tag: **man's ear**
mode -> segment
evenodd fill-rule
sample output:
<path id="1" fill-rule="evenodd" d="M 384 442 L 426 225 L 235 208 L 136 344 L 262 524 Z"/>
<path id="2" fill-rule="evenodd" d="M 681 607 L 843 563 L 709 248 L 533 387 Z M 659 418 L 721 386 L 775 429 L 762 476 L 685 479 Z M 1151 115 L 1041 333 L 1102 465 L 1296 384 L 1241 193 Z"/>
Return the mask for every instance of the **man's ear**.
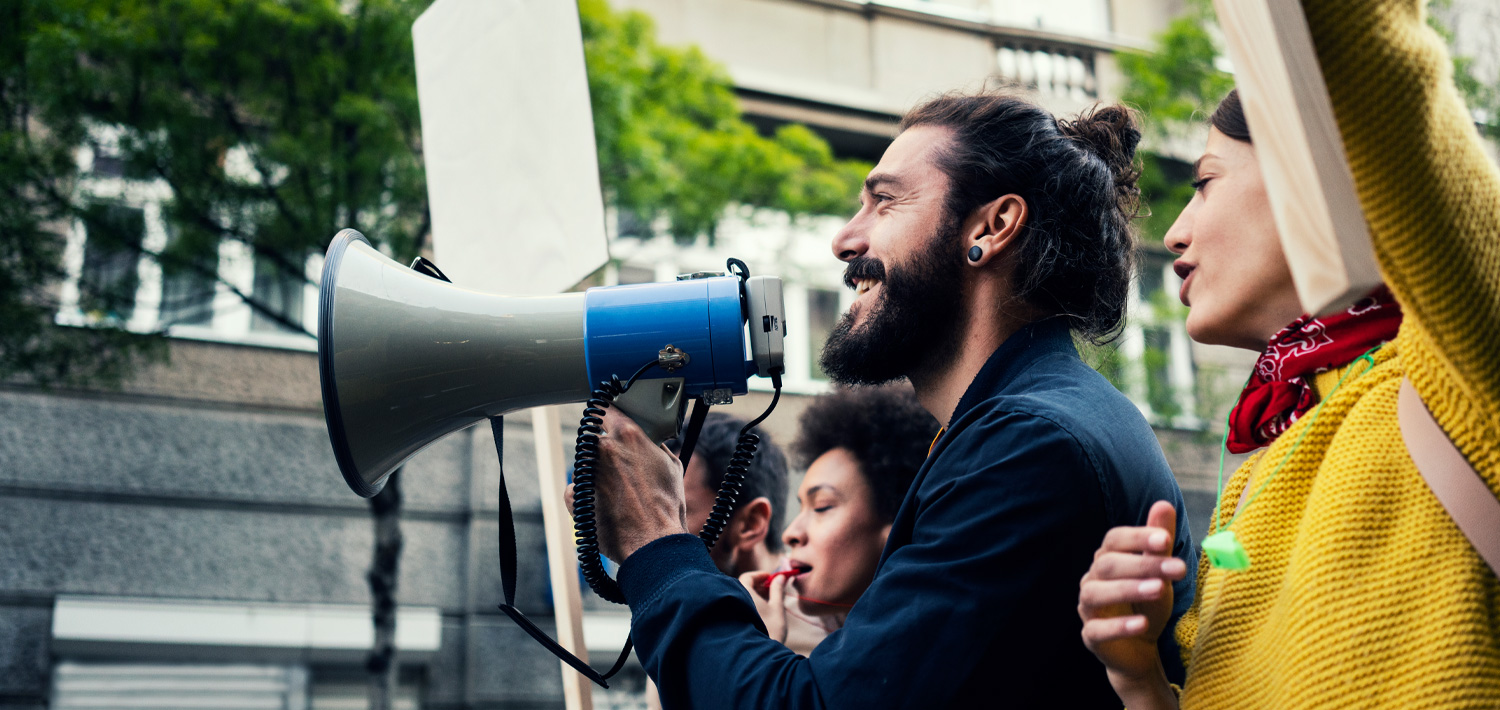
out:
<path id="1" fill-rule="evenodd" d="M 770 521 L 772 514 L 772 507 L 768 498 L 761 496 L 741 505 L 733 516 L 733 538 L 731 542 L 736 549 L 748 549 L 765 540 L 770 527 Z"/>
<path id="2" fill-rule="evenodd" d="M 982 267 L 1005 254 L 1026 223 L 1029 215 L 1027 202 L 1017 195 L 1006 194 L 976 208 L 966 221 L 964 232 L 966 260 L 970 266 Z"/>

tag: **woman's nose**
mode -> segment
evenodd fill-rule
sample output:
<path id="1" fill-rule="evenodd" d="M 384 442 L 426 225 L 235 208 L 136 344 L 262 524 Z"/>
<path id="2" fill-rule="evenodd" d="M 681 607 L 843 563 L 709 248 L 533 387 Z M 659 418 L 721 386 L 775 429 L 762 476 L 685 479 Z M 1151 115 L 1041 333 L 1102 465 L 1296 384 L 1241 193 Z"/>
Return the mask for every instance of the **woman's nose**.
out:
<path id="1" fill-rule="evenodd" d="M 782 540 L 785 545 L 789 547 L 798 547 L 806 544 L 805 529 L 802 523 L 802 516 L 799 514 L 787 527 L 784 531 L 782 536 Z"/>
<path id="2" fill-rule="evenodd" d="M 1196 195 L 1183 210 L 1166 233 L 1163 240 L 1165 246 L 1171 253 L 1180 255 L 1184 253 L 1192 241 L 1192 225 L 1197 209 L 1199 199 Z"/>

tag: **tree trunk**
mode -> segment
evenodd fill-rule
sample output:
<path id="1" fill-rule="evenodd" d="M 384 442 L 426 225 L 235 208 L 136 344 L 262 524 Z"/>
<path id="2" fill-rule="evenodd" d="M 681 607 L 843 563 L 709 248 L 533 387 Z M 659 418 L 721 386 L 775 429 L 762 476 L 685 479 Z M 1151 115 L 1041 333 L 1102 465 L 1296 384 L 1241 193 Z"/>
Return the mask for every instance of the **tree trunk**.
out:
<path id="1" fill-rule="evenodd" d="M 396 619 L 396 596 L 399 558 L 403 543 L 400 527 L 401 494 L 399 487 L 400 469 L 391 474 L 383 490 L 369 500 L 374 521 L 375 542 L 372 566 L 366 576 L 371 591 L 374 629 L 374 643 L 366 662 L 366 667 L 370 674 L 370 710 L 391 710 L 397 685 L 398 668 L 395 643 Z"/>

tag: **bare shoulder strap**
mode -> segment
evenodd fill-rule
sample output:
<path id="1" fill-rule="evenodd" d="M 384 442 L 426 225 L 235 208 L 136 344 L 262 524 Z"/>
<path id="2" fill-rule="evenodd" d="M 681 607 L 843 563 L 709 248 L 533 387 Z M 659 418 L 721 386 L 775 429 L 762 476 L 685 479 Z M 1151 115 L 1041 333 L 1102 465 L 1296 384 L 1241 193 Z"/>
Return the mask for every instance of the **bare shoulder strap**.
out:
<path id="1" fill-rule="evenodd" d="M 1404 442 L 1416 466 L 1434 494 L 1494 573 L 1500 577 L 1500 502 L 1435 421 L 1409 379 L 1403 379 L 1398 400 L 1398 419 Z"/>

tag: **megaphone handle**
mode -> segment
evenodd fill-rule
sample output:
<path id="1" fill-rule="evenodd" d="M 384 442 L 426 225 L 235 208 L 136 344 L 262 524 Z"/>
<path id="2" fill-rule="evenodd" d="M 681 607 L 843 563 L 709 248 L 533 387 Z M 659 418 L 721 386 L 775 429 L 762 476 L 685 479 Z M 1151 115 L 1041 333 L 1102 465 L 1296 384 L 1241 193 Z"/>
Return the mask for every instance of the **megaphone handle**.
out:
<path id="1" fill-rule="evenodd" d="M 688 466 L 695 449 L 697 441 L 710 406 L 700 397 L 694 401 L 693 409 L 683 433 L 683 437 L 679 450 L 679 459 L 685 475 Z"/>
<path id="2" fill-rule="evenodd" d="M 562 661 L 602 687 L 609 688 L 607 680 L 619 672 L 630 655 L 633 645 L 629 637 L 619 657 L 612 668 L 602 675 L 551 638 L 524 615 L 514 604 L 518 566 L 518 557 L 513 513 L 505 480 L 503 446 L 503 417 L 489 417 L 500 466 L 498 493 L 498 542 L 502 589 L 505 602 L 498 607 L 533 638 Z"/>

